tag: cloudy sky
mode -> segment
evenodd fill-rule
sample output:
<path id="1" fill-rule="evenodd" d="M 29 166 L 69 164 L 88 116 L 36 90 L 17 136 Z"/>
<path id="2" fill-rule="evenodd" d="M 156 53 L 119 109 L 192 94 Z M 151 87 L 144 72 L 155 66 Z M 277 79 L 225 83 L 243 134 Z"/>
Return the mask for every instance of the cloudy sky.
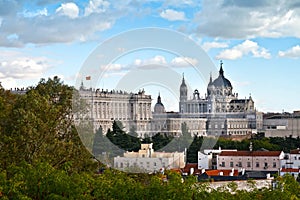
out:
<path id="1" fill-rule="evenodd" d="M 300 87 L 299 83 L 300 65 L 300 0 L 254 0 L 250 1 L 238 0 L 201 0 L 197 1 L 189 0 L 151 0 L 147 1 L 127 0 L 118 1 L 98 0 L 66 1 L 48 0 L 0 0 L 0 79 L 2 86 L 8 89 L 18 87 L 25 87 L 37 84 L 40 79 L 58 75 L 66 84 L 75 85 L 76 80 L 81 79 L 88 85 L 89 83 L 80 74 L 83 65 L 93 51 L 104 42 L 121 33 L 132 30 L 153 27 L 170 29 L 187 36 L 203 49 L 217 69 L 222 59 L 225 75 L 232 83 L 234 92 L 239 93 L 240 99 L 251 96 L 255 101 L 257 109 L 264 112 L 273 111 L 279 112 L 286 111 L 300 110 Z M 133 52 L 126 52 L 126 48 L 119 44 L 117 46 L 120 56 L 110 61 L 109 65 L 98 65 L 98 70 L 105 70 L 105 74 L 101 78 L 91 75 L 92 79 L 97 79 L 98 86 L 109 89 L 114 89 L 119 81 L 133 69 L 143 66 L 166 66 L 180 74 L 184 73 L 191 89 L 199 89 L 201 96 L 205 96 L 207 79 L 195 75 L 193 68 L 201 63 L 196 57 L 188 57 L 181 55 L 177 55 L 161 49 L 150 49 L 142 48 Z M 177 96 L 167 88 L 154 85 L 144 85 L 146 92 L 152 95 L 155 99 L 159 91 L 167 110 L 177 110 Z M 144 36 L 134 38 L 138 40 L 145 40 Z M 179 87 L 180 79 L 173 81 Z M 213 79 L 218 75 L 212 71 Z M 193 95 L 191 90 L 188 95 Z"/>

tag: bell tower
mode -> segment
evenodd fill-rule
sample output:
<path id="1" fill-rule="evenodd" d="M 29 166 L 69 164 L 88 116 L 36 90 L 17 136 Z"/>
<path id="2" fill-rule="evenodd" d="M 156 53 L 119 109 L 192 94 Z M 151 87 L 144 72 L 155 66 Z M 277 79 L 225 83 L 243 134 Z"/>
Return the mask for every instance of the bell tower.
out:
<path id="1" fill-rule="evenodd" d="M 187 88 L 184 77 L 184 73 L 183 75 L 182 82 L 180 88 L 180 101 L 187 101 Z"/>
<path id="2" fill-rule="evenodd" d="M 187 98 L 187 86 L 185 82 L 184 75 L 183 73 L 183 75 L 182 82 L 180 86 L 180 95 L 179 110 L 180 113 L 184 113 L 185 111 L 186 104 Z"/>

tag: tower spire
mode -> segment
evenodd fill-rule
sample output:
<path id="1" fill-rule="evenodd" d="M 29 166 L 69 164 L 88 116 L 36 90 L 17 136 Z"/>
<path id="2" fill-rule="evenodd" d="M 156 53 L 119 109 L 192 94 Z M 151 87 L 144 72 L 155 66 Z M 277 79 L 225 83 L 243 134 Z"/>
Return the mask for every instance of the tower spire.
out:
<path id="1" fill-rule="evenodd" d="M 212 82 L 212 73 L 210 71 L 210 79 L 209 84 L 213 83 Z"/>
<path id="2" fill-rule="evenodd" d="M 157 103 L 161 103 L 161 99 L 160 92 L 159 92 L 157 100 Z"/>
<path id="3" fill-rule="evenodd" d="M 220 61 L 220 66 L 219 75 L 223 76 L 224 75 L 224 71 L 222 65 L 223 67 L 223 63 L 221 59 Z"/>
<path id="4" fill-rule="evenodd" d="M 181 85 L 180 86 L 180 101 L 186 101 L 187 99 L 187 86 L 185 82 L 184 76 L 184 72 L 182 75 L 183 76 Z"/>

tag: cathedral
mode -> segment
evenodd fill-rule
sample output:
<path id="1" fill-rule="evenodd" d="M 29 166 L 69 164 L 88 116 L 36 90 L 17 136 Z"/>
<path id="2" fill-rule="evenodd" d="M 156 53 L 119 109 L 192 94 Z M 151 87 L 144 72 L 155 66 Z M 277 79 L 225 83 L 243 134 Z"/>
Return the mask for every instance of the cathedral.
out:
<path id="1" fill-rule="evenodd" d="M 254 111 L 254 102 L 251 97 L 251 96 L 247 99 L 238 99 L 238 93 L 232 93 L 232 86 L 230 81 L 225 78 L 223 69 L 221 61 L 221 64 L 219 72 L 219 76 L 213 81 L 211 76 L 207 88 L 207 94 L 205 98 L 201 100 L 199 92 L 197 89 L 194 90 L 192 99 L 187 99 L 187 87 L 183 76 L 181 87 L 180 85 L 180 95 L 179 110 L 181 114 L 197 114 L 210 113 L 214 114 L 221 113 L 244 112 L 250 112 Z"/>
<path id="2" fill-rule="evenodd" d="M 184 75 L 180 87 L 179 113 L 169 112 L 161 112 L 165 110 L 161 101 L 161 97 L 159 96 L 155 108 L 159 106 L 159 110 L 154 108 L 153 120 L 157 120 L 157 123 L 165 117 L 164 124 L 157 128 L 162 132 L 174 134 L 180 134 L 181 130 L 181 124 L 186 123 L 192 135 L 201 135 L 205 136 L 209 135 L 213 136 L 226 135 L 246 135 L 254 132 L 262 127 L 262 113 L 255 111 L 254 102 L 251 96 L 249 98 L 239 99 L 237 93 L 233 93 L 233 88 L 231 82 L 224 76 L 223 64 L 221 61 L 220 66 L 219 75 L 214 81 L 211 75 L 207 88 L 207 93 L 204 98 L 200 98 L 200 92 L 196 89 L 194 90 L 192 98 L 188 99 L 188 91 Z"/>

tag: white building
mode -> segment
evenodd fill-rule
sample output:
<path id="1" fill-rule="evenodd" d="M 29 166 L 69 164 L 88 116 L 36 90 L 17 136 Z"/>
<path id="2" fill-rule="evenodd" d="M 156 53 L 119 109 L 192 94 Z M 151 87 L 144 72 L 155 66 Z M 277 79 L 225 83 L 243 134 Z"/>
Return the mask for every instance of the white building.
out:
<path id="1" fill-rule="evenodd" d="M 205 149 L 203 152 L 199 151 L 198 152 L 198 169 L 217 169 L 217 155 L 221 153 L 223 151 L 238 151 L 235 149 L 228 149 L 224 150 L 220 148 L 218 149 Z"/>
<path id="2" fill-rule="evenodd" d="M 133 170 L 137 171 L 139 170 L 143 172 L 152 172 L 159 171 L 162 169 L 183 168 L 185 165 L 185 156 L 184 152 L 174 152 L 170 153 L 164 152 L 154 152 L 153 148 L 153 144 L 149 144 L 141 144 L 141 149 L 137 152 L 126 152 L 123 157 L 118 156 L 114 158 L 114 167 L 121 170 L 125 170 L 124 171 L 133 169 Z"/>
<path id="3" fill-rule="evenodd" d="M 287 173 L 292 175 L 295 179 L 297 178 L 300 172 L 300 150 L 299 148 L 297 149 L 291 150 L 290 153 L 286 153 L 283 160 L 281 160 L 281 164 L 280 175 L 282 176 Z"/>
<path id="4" fill-rule="evenodd" d="M 146 95 L 144 90 L 140 91 L 137 93 L 129 93 L 122 91 L 112 91 L 96 89 L 85 89 L 83 85 L 82 85 L 79 91 L 80 97 L 88 102 L 89 106 L 88 116 L 93 122 L 94 127 L 96 130 L 101 126 L 104 134 L 106 134 L 107 130 L 112 127 L 113 121 L 116 120 L 121 121 L 126 131 L 130 131 L 130 128 L 134 127 L 139 135 L 143 137 L 144 135 L 149 133 L 151 123 L 150 122 L 152 118 L 151 105 L 151 95 Z"/>
<path id="5" fill-rule="evenodd" d="M 280 171 L 280 176 L 285 176 L 283 175 L 288 174 L 292 175 L 295 179 L 297 179 L 300 173 L 300 169 L 298 168 L 281 168 Z"/>
<path id="6" fill-rule="evenodd" d="M 300 149 L 298 148 L 299 149 L 291 150 L 290 153 L 286 153 L 284 158 L 281 162 L 282 169 L 283 168 L 293 168 L 300 169 Z"/>
<path id="7" fill-rule="evenodd" d="M 265 137 L 288 137 L 290 136 L 294 138 L 300 137 L 300 111 L 295 111 L 292 113 L 268 113 L 264 115 L 263 124 L 263 128 L 265 133 Z"/>
<path id="8" fill-rule="evenodd" d="M 217 163 L 218 169 L 233 169 L 231 168 L 240 169 L 244 169 L 248 171 L 264 171 L 277 172 L 279 171 L 281 167 L 281 163 L 284 158 L 284 152 L 282 151 L 226 151 L 222 151 L 217 157 Z"/>

